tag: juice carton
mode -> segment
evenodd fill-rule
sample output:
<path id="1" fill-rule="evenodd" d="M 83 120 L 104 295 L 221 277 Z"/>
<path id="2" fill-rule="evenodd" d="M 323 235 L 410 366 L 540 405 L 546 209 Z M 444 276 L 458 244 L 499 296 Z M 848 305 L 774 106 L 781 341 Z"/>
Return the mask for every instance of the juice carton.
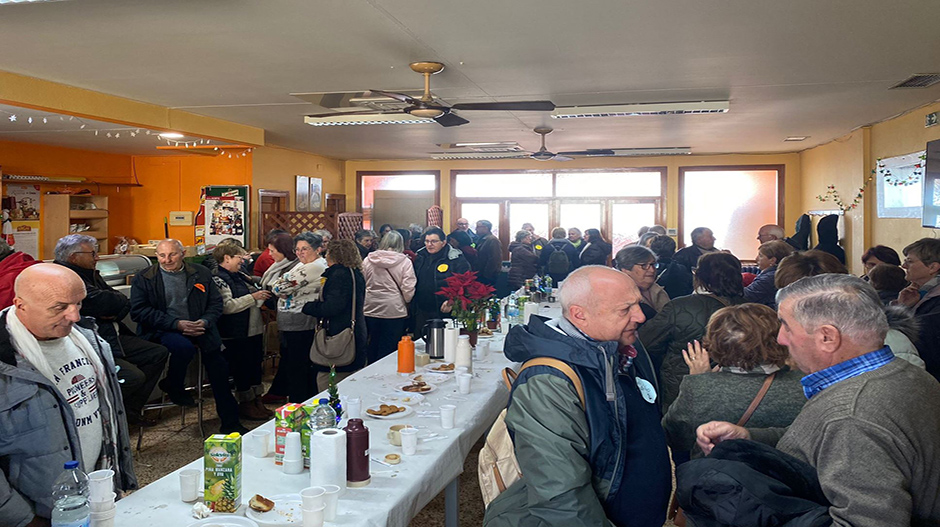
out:
<path id="1" fill-rule="evenodd" d="M 302 433 L 302 428 L 307 420 L 307 414 L 303 406 L 291 403 L 278 408 L 275 412 L 275 461 L 276 465 L 282 465 L 285 452 L 287 434 L 294 431 Z M 302 438 L 302 444 L 307 444 L 305 443 Z"/>
<path id="2" fill-rule="evenodd" d="M 205 452 L 204 461 L 205 488 L 204 499 L 206 505 L 215 512 L 235 513 L 241 505 L 242 441 L 240 434 L 233 433 L 227 435 L 219 434 L 213 435 L 206 439 L 204 445 Z"/>
<path id="3" fill-rule="evenodd" d="M 304 418 L 300 424 L 302 451 L 303 458 L 305 467 L 310 467 L 310 457 L 309 446 L 312 433 L 310 422 L 310 418 L 316 406 L 311 404 L 303 406 L 304 414 Z"/>

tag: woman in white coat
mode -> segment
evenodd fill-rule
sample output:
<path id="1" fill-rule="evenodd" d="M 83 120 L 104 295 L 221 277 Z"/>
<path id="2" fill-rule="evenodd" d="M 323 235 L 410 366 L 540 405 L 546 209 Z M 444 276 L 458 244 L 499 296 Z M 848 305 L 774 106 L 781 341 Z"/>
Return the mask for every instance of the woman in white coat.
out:
<path id="1" fill-rule="evenodd" d="M 408 304 L 414 295 L 416 278 L 411 260 L 403 253 L 404 241 L 399 233 L 393 230 L 383 237 L 379 245 L 379 249 L 369 254 L 363 261 L 362 269 L 366 282 L 364 309 L 369 338 L 367 355 L 369 363 L 373 363 L 397 350 L 398 341 L 404 334 L 408 318 Z"/>

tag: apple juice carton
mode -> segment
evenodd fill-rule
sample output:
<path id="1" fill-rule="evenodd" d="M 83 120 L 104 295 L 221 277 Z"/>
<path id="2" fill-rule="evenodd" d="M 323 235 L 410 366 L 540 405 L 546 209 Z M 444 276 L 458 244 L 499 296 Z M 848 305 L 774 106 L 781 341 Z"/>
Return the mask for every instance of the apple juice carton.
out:
<path id="1" fill-rule="evenodd" d="M 307 415 L 302 405 L 290 403 L 278 408 L 275 412 L 275 461 L 276 465 L 283 465 L 283 460 L 285 452 L 287 434 L 294 431 L 302 433 L 302 427 L 306 420 Z"/>
<path id="2" fill-rule="evenodd" d="M 205 452 L 204 461 L 205 490 L 204 495 L 205 504 L 214 512 L 235 513 L 241 505 L 242 441 L 240 434 L 233 433 L 227 435 L 219 434 L 213 435 L 206 439 L 204 445 Z"/>

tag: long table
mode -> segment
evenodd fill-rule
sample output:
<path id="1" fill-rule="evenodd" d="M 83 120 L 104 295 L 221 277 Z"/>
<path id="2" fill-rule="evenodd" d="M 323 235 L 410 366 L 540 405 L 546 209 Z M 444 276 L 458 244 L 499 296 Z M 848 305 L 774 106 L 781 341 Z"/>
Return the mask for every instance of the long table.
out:
<path id="1" fill-rule="evenodd" d="M 370 457 L 381 459 L 388 453 L 401 453 L 401 448 L 392 446 L 385 437 L 389 427 L 396 424 L 411 424 L 419 427 L 419 437 L 439 434 L 428 441 L 419 441 L 417 456 L 403 456 L 400 465 L 391 467 L 371 462 L 372 480 L 370 485 L 360 488 L 348 488 L 340 500 L 335 525 L 404 527 L 436 495 L 445 490 L 446 525 L 456 527 L 458 523 L 457 482 L 470 449 L 489 428 L 508 401 L 508 392 L 502 382 L 501 371 L 506 366 L 516 367 L 502 355 L 503 334 L 487 339 L 480 339 L 480 343 L 490 342 L 491 352 L 487 360 L 474 361 L 471 394 L 459 395 L 453 374 L 433 392 L 426 395 L 425 406 L 416 406 L 416 410 L 433 411 L 443 404 L 457 405 L 456 427 L 450 430 L 441 428 L 439 416 L 422 417 L 417 413 L 397 420 L 377 420 L 365 416 L 365 408 L 379 403 L 379 396 L 392 392 L 399 383 L 407 382 L 410 376 L 397 374 L 397 355 L 393 354 L 361 370 L 338 384 L 340 395 L 362 398 L 364 421 L 370 432 Z M 117 502 L 115 525 L 119 527 L 186 526 L 196 521 L 191 514 L 192 504 L 180 500 L 178 471 L 185 469 L 202 469 L 204 459 L 199 458 Z M 297 475 L 284 474 L 280 466 L 275 465 L 273 453 L 266 458 L 257 458 L 245 453 L 243 457 L 242 486 L 243 509 L 253 494 L 268 496 L 297 493 L 309 485 L 310 477 L 308 469 Z M 556 316 L 561 312 L 557 305 L 541 304 L 540 311 L 543 315 Z M 275 432 L 273 419 L 255 429 Z"/>

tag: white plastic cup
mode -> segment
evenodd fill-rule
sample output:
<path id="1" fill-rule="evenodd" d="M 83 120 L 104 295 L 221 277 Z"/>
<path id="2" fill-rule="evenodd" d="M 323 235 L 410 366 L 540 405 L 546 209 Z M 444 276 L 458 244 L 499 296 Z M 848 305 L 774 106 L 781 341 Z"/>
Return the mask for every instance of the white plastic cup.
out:
<path id="1" fill-rule="evenodd" d="M 302 509 L 314 509 L 325 506 L 325 494 L 326 490 L 322 487 L 318 486 L 314 486 L 303 489 L 300 493 L 302 501 Z"/>
<path id="2" fill-rule="evenodd" d="M 113 509 L 115 506 L 116 493 L 112 491 L 105 496 L 90 496 L 89 503 L 91 512 L 104 512 Z"/>
<path id="3" fill-rule="evenodd" d="M 488 358 L 490 349 L 490 342 L 479 342 L 478 343 L 475 349 L 475 356 L 476 360 L 485 360 Z"/>
<path id="4" fill-rule="evenodd" d="M 325 491 L 324 495 L 325 501 L 325 520 L 330 522 L 334 521 L 337 513 L 339 495 L 342 490 L 338 485 L 324 485 L 323 487 Z"/>
<path id="5" fill-rule="evenodd" d="M 456 405 L 441 405 L 440 408 L 441 420 L 441 424 L 442 428 L 447 429 L 452 429 L 455 427 L 455 423 Z"/>
<path id="6" fill-rule="evenodd" d="M 289 474 L 298 474 L 302 472 L 304 468 L 301 447 L 301 436 L 300 432 L 291 432 L 287 434 L 285 446 L 285 451 L 282 468 L 284 473 Z"/>
<path id="7" fill-rule="evenodd" d="M 354 397 L 347 400 L 345 408 L 348 419 L 356 419 L 361 418 L 362 402 L 361 397 Z"/>
<path id="8" fill-rule="evenodd" d="M 179 472 L 180 482 L 180 494 L 182 502 L 192 502 L 198 499 L 198 489 L 200 477 L 202 471 L 195 469 L 186 469 Z"/>
<path id="9" fill-rule="evenodd" d="M 111 509 L 99 512 L 91 512 L 90 515 L 91 524 L 97 527 L 114 527 L 114 521 L 116 513 L 116 507 L 112 507 Z"/>
<path id="10" fill-rule="evenodd" d="M 463 394 L 469 394 L 471 390 L 471 386 L 472 374 L 466 373 L 457 374 L 458 393 Z M 443 416 L 443 410 L 442 413 Z"/>
<path id="11" fill-rule="evenodd" d="M 270 432 L 264 430 L 264 433 L 260 433 L 256 431 L 251 433 L 246 436 L 246 449 L 248 454 L 257 458 L 264 458 L 268 456 L 269 452 L 268 444 Z"/>
<path id="12" fill-rule="evenodd" d="M 402 450 L 403 454 L 408 456 L 415 455 L 417 451 L 417 439 L 418 429 L 414 428 L 406 428 L 399 431 L 401 439 Z"/>
<path id="13" fill-rule="evenodd" d="M 107 496 L 114 491 L 113 481 L 114 471 L 109 469 L 105 469 L 92 472 L 88 474 L 88 483 L 89 497 L 91 498 Z"/>
<path id="14" fill-rule="evenodd" d="M 302 513 L 303 527 L 323 527 L 325 519 L 325 504 L 320 504 L 310 508 L 302 507 Z"/>
<path id="15" fill-rule="evenodd" d="M 458 376 L 462 374 L 464 374 L 469 373 L 469 368 L 468 368 L 464 366 L 460 366 L 455 368 L 455 374 Z"/>

